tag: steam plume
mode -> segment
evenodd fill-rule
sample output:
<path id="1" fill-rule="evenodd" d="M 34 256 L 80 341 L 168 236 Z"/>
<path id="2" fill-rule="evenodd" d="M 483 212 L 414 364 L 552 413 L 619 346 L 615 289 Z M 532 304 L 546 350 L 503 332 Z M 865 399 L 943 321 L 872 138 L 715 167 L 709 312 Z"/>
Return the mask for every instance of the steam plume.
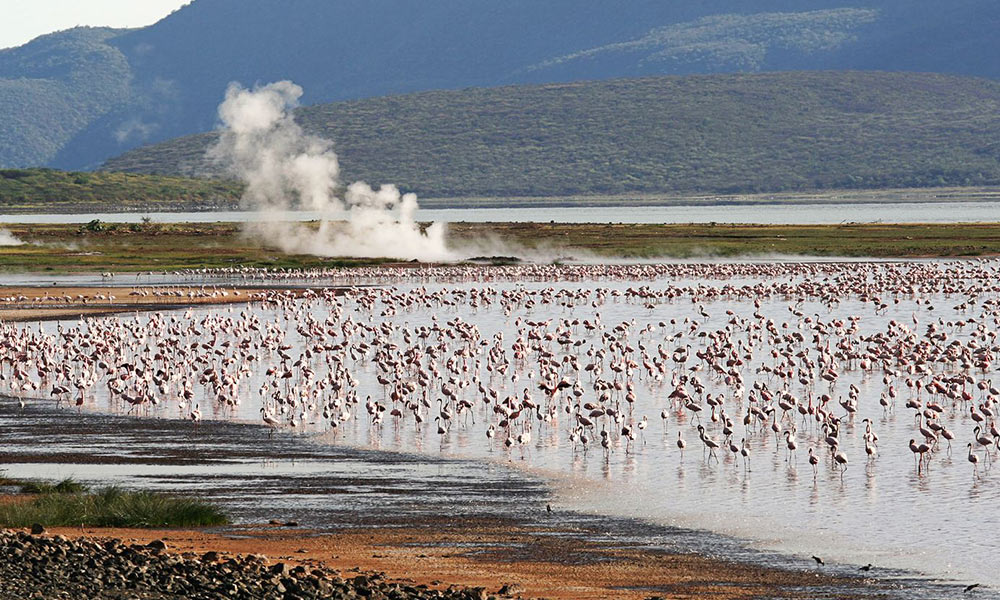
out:
<path id="1" fill-rule="evenodd" d="M 289 81 L 280 81 L 250 91 L 234 83 L 229 86 L 218 112 L 223 126 L 219 143 L 210 150 L 210 156 L 247 184 L 242 201 L 244 208 L 274 215 L 248 227 L 247 232 L 287 252 L 328 256 L 379 257 L 441 261 L 454 258 L 446 246 L 444 224 L 434 223 L 423 231 L 414 220 L 417 202 L 415 194 L 401 194 L 394 185 L 383 185 L 376 189 L 361 181 L 342 188 L 338 158 L 330 141 L 304 132 L 294 120 L 292 112 L 303 92 L 302 88 Z M 291 210 L 317 211 L 321 216 L 318 230 L 298 223 L 282 222 L 280 212 Z"/>
<path id="2" fill-rule="evenodd" d="M 5 229 L 0 229 L 0 246 L 16 246 L 23 245 L 25 242 L 19 239 L 12 233 Z"/>

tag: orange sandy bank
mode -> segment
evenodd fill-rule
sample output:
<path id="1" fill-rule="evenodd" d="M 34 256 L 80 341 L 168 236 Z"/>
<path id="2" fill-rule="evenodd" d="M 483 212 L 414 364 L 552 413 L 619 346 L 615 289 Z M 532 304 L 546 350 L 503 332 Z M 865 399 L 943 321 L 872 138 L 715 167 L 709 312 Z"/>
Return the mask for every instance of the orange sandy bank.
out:
<path id="1" fill-rule="evenodd" d="M 837 597 L 868 597 L 877 591 L 861 580 L 839 580 L 818 572 L 784 571 L 726 562 L 689 554 L 670 554 L 575 538 L 568 542 L 565 530 L 511 526 L 507 523 L 478 521 L 469 523 L 350 530 L 331 534 L 276 526 L 241 527 L 221 532 L 186 530 L 100 529 L 55 528 L 49 532 L 74 537 L 113 537 L 144 544 L 160 538 L 171 551 L 183 553 L 262 554 L 270 561 L 325 567 L 344 573 L 381 571 L 391 580 L 443 588 L 450 585 L 481 586 L 494 593 L 502 588 L 524 597 L 562 599 L 643 599 L 656 596 L 674 598 L 737 599 L 779 596 L 791 598 L 829 597 L 831 584 L 846 591 Z"/>

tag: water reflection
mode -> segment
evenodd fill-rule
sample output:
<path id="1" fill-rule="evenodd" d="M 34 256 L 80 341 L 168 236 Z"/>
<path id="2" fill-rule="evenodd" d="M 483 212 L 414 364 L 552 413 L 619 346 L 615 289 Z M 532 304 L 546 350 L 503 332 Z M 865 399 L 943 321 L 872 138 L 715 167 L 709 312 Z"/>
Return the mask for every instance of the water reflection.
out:
<path id="1" fill-rule="evenodd" d="M 654 422 L 633 441 L 624 444 L 616 434 L 605 452 L 598 431 L 589 431 L 588 444 L 570 438 L 573 420 L 561 412 L 534 434 L 533 442 L 505 448 L 503 437 L 486 438 L 486 424 L 496 421 L 478 401 L 476 410 L 440 432 L 432 417 L 440 409 L 435 388 L 420 427 L 410 420 L 372 425 L 362 410 L 330 432 L 305 422 L 303 440 L 339 446 L 477 459 L 570 481 L 564 499 L 568 506 L 733 534 L 784 551 L 807 555 L 819 546 L 831 561 L 876 562 L 922 569 L 940 576 L 955 574 L 996 582 L 990 543 L 980 532 L 998 529 L 998 480 L 981 464 L 982 480 L 973 479 L 968 461 L 934 458 L 927 472 L 918 474 L 907 444 L 917 427 L 902 396 L 884 409 L 879 402 L 884 387 L 876 374 L 845 368 L 835 385 L 793 387 L 804 398 L 831 392 L 831 406 L 838 407 L 853 384 L 859 389 L 857 413 L 852 417 L 835 407 L 842 420 L 839 450 L 851 458 L 845 469 L 835 462 L 825 444 L 826 433 L 814 421 L 795 412 L 776 414 L 760 429 L 748 429 L 740 422 L 748 401 L 732 396 L 721 378 L 701 373 L 707 393 L 728 395 L 723 405 L 735 419 L 735 437 L 748 442 L 751 470 L 725 445 L 710 458 L 695 429 L 701 425 L 721 442 L 725 419 L 713 420 L 707 409 L 696 415 L 666 401 L 670 381 L 640 381 L 626 419 L 634 426 L 643 416 Z M 402 327 L 410 331 L 459 318 L 474 324 L 483 339 L 516 339 L 525 320 L 600 319 L 608 331 L 623 323 L 637 332 L 648 326 L 658 327 L 656 335 L 632 335 L 651 349 L 697 322 L 701 332 L 736 331 L 729 321 L 759 311 L 785 332 L 800 331 L 788 305 L 805 315 L 862 315 L 857 336 L 873 336 L 916 315 L 927 322 L 938 317 L 930 307 L 957 304 L 945 294 L 930 295 L 931 304 L 904 295 L 877 314 L 858 297 L 843 297 L 835 310 L 814 298 L 763 297 L 758 304 L 721 295 L 702 302 L 666 301 L 651 309 L 623 298 L 627 289 L 650 284 L 649 280 L 597 282 L 490 282 L 496 295 L 526 291 L 537 299 L 557 292 L 603 294 L 602 302 L 563 305 L 539 301 L 505 313 L 498 304 L 473 308 L 456 297 L 454 305 L 415 306 L 386 315 L 388 295 L 379 297 L 370 305 L 351 295 L 331 302 L 296 303 L 294 310 L 323 322 L 338 310 L 353 321 L 394 327 L 393 340 L 402 345 Z M 258 369 L 240 386 L 240 404 L 223 410 L 203 401 L 202 410 L 216 418 L 258 423 L 264 368 Z M 294 357 L 308 344 L 296 318 L 283 309 L 256 307 L 254 315 L 281 330 Z M 540 394 L 527 364 L 510 379 L 481 375 L 498 396 Z M 373 360 L 359 359 L 351 364 L 360 398 L 386 398 Z M 419 282 L 401 284 L 389 293 L 398 296 L 416 289 L 452 294 L 482 287 L 478 282 Z M 276 441 L 259 432 L 258 438 L 244 432 L 238 439 L 265 455 L 285 449 L 286 437 Z M 915 522 L 936 530 L 935 544 L 917 555 L 900 555 L 888 551 L 922 544 Z M 968 411 L 946 410 L 941 422 L 966 435 L 974 424 Z M 87 445 L 69 431 L 54 435 L 52 449 L 87 453 Z M 862 421 L 867 418 L 878 424 L 878 456 L 867 459 Z M 774 381 L 777 375 L 758 370 L 771 359 L 758 353 L 744 369 L 749 379 Z M 122 411 L 108 404 L 106 391 L 97 388 L 86 400 L 86 411 Z M 275 477 L 294 477 L 302 465 L 292 462 L 269 465 Z M 178 443 L 198 439 L 199 432 L 192 426 L 169 431 Z M 588 334 L 579 329 L 574 335 L 592 345 L 605 344 L 604 332 Z M 178 417 L 176 406 L 147 407 L 150 416 Z M 798 449 L 790 453 L 781 431 L 794 428 Z M 447 466 L 435 466 L 437 478 L 461 477 Z M 41 325 L 49 333 L 76 325 L 76 321 Z M 953 339 L 967 341 L 972 330 L 948 329 Z M 218 314 L 214 309 L 195 309 L 195 321 Z M 815 476 L 807 457 L 810 447 L 820 459 Z M 690 353 L 703 349 L 706 338 L 696 338 Z M 678 434 L 688 443 L 684 452 L 675 446 Z M 674 285 L 699 285 L 704 282 L 674 281 Z M 358 484 L 367 494 L 378 486 Z M 76 413 L 67 410 L 64 417 L 72 423 Z M 154 317 L 140 314 L 140 324 Z M 136 444 L 149 444 L 138 435 Z"/>

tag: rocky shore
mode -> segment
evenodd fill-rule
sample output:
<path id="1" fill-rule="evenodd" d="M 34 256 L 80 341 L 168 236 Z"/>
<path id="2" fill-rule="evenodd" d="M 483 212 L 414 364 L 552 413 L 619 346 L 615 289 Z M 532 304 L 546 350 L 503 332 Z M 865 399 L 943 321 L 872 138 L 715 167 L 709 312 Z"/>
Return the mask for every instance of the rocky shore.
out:
<path id="1" fill-rule="evenodd" d="M 2 531 L 0 535 L 0 599 L 40 599 L 67 598 L 160 600 L 180 598 L 201 599 L 374 599 L 410 600 L 422 599 L 477 600 L 507 597 L 488 593 L 484 588 L 453 588 L 437 590 L 421 585 L 407 585 L 387 581 L 380 574 L 362 573 L 347 577 L 328 569 L 269 562 L 262 556 L 252 554 L 222 557 L 216 552 L 176 554 L 160 539 L 144 545 L 125 543 L 118 539 L 72 539 L 62 536 L 33 535 L 20 531 Z"/>

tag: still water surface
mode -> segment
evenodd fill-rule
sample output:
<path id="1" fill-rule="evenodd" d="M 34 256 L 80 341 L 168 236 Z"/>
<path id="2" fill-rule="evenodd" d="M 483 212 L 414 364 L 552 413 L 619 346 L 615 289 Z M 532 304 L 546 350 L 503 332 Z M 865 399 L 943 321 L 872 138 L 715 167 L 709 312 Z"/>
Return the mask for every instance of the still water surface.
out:
<path id="1" fill-rule="evenodd" d="M 688 223 L 835 224 L 847 222 L 876 223 L 918 222 L 923 223 L 988 222 L 1000 221 L 1000 202 L 939 202 L 933 203 L 832 204 L 780 204 L 704 206 L 579 207 L 522 208 L 419 209 L 416 214 L 417 221 L 460 222 L 541 222 L 592 223 Z M 80 223 L 95 219 L 107 222 L 135 223 L 147 215 L 155 222 L 251 222 L 263 219 L 259 213 L 232 211 L 213 212 L 137 213 L 53 214 L 16 214 L 0 215 L 0 223 Z M 283 220 L 317 220 L 323 215 L 313 212 L 289 212 L 280 214 Z"/>

